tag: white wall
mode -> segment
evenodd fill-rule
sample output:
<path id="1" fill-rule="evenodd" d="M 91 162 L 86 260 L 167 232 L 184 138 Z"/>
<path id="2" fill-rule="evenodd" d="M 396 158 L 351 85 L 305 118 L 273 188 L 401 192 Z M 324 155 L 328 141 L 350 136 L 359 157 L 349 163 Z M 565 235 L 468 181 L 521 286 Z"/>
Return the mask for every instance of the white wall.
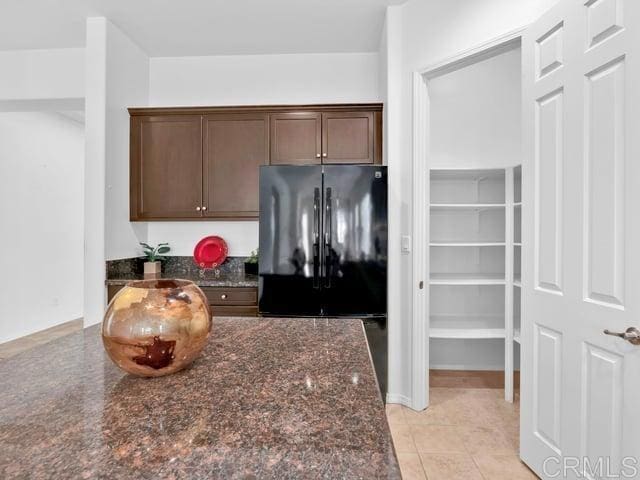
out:
<path id="1" fill-rule="evenodd" d="M 152 58 L 150 68 L 150 104 L 154 106 L 177 105 L 231 105 L 372 102 L 379 101 L 377 58 L 377 53 L 357 54 L 320 54 L 262 55 Z"/>
<path id="2" fill-rule="evenodd" d="M 67 49 L 4 51 L 0 51 L 0 108 L 6 104 L 12 105 L 17 103 L 37 100 L 84 99 L 84 69 L 85 65 L 83 48 L 69 48 Z"/>
<path id="3" fill-rule="evenodd" d="M 135 256 L 139 253 L 138 241 L 147 241 L 146 224 L 132 224 L 128 221 L 129 155 L 129 121 L 126 107 L 137 104 L 145 104 L 148 100 L 148 57 L 135 43 L 104 17 L 87 18 L 86 73 L 86 158 L 85 191 L 85 288 L 84 311 L 85 326 L 101 322 L 105 304 L 105 260 Z"/>
<path id="4" fill-rule="evenodd" d="M 258 221 L 238 221 L 232 222 L 226 221 L 210 221 L 206 222 L 149 222 L 149 229 L 148 240 L 150 244 L 157 244 L 169 241 L 171 249 L 170 255 L 177 256 L 191 256 L 197 243 L 203 238 L 210 235 L 216 235 L 222 237 L 227 243 L 229 250 L 229 256 L 249 256 L 252 251 L 258 249 Z"/>
<path id="5" fill-rule="evenodd" d="M 380 54 L 386 69 L 383 94 L 385 104 L 383 126 L 383 148 L 384 162 L 388 165 L 389 185 L 389 254 L 388 277 L 388 392 L 387 397 L 388 401 L 409 404 L 411 396 L 410 388 L 411 364 L 407 362 L 407 350 L 410 355 L 411 330 L 407 328 L 407 321 L 402 318 L 403 313 L 401 300 L 407 277 L 405 273 L 410 266 L 407 262 L 409 257 L 401 254 L 400 241 L 402 226 L 400 213 L 407 208 L 402 192 L 405 187 L 402 182 L 399 142 L 394 140 L 400 136 L 401 103 L 403 47 L 401 10 L 388 8 L 382 36 L 380 48 L 386 50 Z"/>
<path id="6" fill-rule="evenodd" d="M 401 188 L 399 192 L 400 198 L 396 204 L 390 202 L 390 218 L 398 218 L 400 225 L 396 236 L 411 235 L 412 163 L 412 76 L 414 72 L 528 24 L 553 5 L 558 0 L 450 0 L 439 2 L 426 2 L 422 0 L 410 0 L 404 5 L 387 7 L 387 41 L 389 45 L 400 44 L 402 53 L 400 62 L 389 62 L 389 78 L 397 79 L 388 86 L 387 111 L 397 112 L 392 131 L 388 134 L 386 150 L 388 154 L 387 162 L 390 170 L 390 185 L 394 186 L 393 174 Z M 401 256 L 400 266 L 401 270 L 396 293 L 389 298 L 389 323 L 397 328 L 399 341 L 397 346 L 390 340 L 390 364 L 389 399 L 400 402 L 411 398 L 412 351 L 411 347 L 412 293 L 415 287 L 412 281 L 412 255 Z M 399 17 L 399 25 L 391 29 L 389 19 Z M 390 238 L 390 249 L 396 239 L 399 250 L 399 238 Z"/>
<path id="7" fill-rule="evenodd" d="M 133 41 L 111 23 L 107 23 L 107 36 L 106 65 L 107 69 L 106 86 L 106 123 L 105 127 L 106 141 L 106 192 L 105 215 L 105 247 L 107 260 L 125 258 L 138 255 L 140 251 L 139 242 L 147 240 L 147 226 L 143 223 L 133 223 L 129 221 L 129 158 L 130 154 L 129 143 L 129 129 L 130 119 L 127 107 L 138 104 L 147 104 L 149 96 L 149 57 Z"/>
<path id="8" fill-rule="evenodd" d="M 84 126 L 56 113 L 25 112 L 21 113 L 0 113 L 0 176 L 3 180 L 0 190 L 0 270 L 4 273 L 0 277 L 0 343 L 82 317 L 83 299 L 83 196 Z"/>
<path id="9" fill-rule="evenodd" d="M 156 106 L 197 105 L 243 105 L 380 102 L 381 98 L 379 88 L 380 72 L 377 53 L 355 54 L 257 55 L 232 56 L 151 58 L 149 105 Z M 219 235 L 228 242 L 230 256 L 246 256 L 258 247 L 258 223 L 254 221 L 228 222 L 209 221 L 205 222 L 148 222 L 148 238 L 150 243 L 170 242 L 172 248 L 171 255 L 192 255 L 196 243 L 206 235 Z"/>
<path id="10" fill-rule="evenodd" d="M 543 13 L 554 5 L 559 0 L 448 0 L 444 2 L 426 2 L 422 0 L 409 0 L 405 5 L 396 8 L 401 8 L 403 12 L 403 32 L 405 40 L 405 71 L 420 69 L 479 45 L 487 41 L 531 23 Z"/>
<path id="11" fill-rule="evenodd" d="M 389 67 L 389 49 L 387 27 L 388 20 L 385 18 L 382 30 L 377 54 L 378 80 L 378 94 L 381 101 L 385 101 L 387 97 L 388 83 L 388 79 L 387 79 Z M 383 128 L 386 126 L 383 122 Z"/>
<path id="12" fill-rule="evenodd" d="M 480 62 L 430 80 L 428 85 L 430 104 L 430 165 L 434 168 L 483 168 L 512 166 L 521 163 L 521 50 L 518 48 Z"/>

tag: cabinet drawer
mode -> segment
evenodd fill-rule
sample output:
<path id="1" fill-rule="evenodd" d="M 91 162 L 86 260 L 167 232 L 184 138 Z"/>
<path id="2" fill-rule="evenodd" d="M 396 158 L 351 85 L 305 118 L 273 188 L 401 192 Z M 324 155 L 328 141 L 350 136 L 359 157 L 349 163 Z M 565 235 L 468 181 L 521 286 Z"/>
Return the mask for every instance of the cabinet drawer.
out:
<path id="1" fill-rule="evenodd" d="M 117 293 L 123 288 L 124 288 L 124 285 L 108 285 L 107 288 L 107 301 L 110 302 Z"/>
<path id="2" fill-rule="evenodd" d="M 228 288 L 220 287 L 201 287 L 201 288 L 207 297 L 210 305 L 225 306 L 225 305 L 236 306 L 253 306 L 257 305 L 257 289 L 250 287 L 232 287 Z"/>

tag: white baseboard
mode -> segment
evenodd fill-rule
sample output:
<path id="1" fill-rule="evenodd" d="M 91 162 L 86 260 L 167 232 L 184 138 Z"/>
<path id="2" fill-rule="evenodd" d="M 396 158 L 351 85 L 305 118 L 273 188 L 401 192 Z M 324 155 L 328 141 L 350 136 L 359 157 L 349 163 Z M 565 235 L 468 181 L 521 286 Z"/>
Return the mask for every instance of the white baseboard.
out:
<path id="1" fill-rule="evenodd" d="M 387 393 L 386 398 L 386 403 L 393 404 L 400 404 L 409 407 L 411 406 L 411 400 L 410 398 L 400 394 Z"/>
<path id="2" fill-rule="evenodd" d="M 471 365 L 449 364 L 439 364 L 435 365 L 430 365 L 430 370 L 453 370 L 476 371 L 504 371 L 504 366 L 498 365 L 481 365 L 475 364 Z"/>
<path id="3" fill-rule="evenodd" d="M 102 318 L 98 318 L 100 319 L 94 319 L 93 323 L 92 321 L 91 323 L 90 319 L 83 319 L 84 323 L 84 328 L 85 328 L 98 324 L 102 322 Z"/>

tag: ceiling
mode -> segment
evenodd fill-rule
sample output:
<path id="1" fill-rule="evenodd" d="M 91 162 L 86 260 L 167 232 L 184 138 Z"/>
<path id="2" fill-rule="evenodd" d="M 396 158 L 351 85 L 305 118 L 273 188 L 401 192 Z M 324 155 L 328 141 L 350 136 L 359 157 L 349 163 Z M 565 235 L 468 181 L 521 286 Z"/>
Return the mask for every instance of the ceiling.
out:
<path id="1" fill-rule="evenodd" d="M 400 4 L 406 0 L 1 0 L 0 13 L 0 50 L 81 47 L 85 45 L 85 18 L 92 16 L 105 16 L 132 38 L 151 56 L 224 55 L 351 52 L 377 52 L 386 6 Z"/>

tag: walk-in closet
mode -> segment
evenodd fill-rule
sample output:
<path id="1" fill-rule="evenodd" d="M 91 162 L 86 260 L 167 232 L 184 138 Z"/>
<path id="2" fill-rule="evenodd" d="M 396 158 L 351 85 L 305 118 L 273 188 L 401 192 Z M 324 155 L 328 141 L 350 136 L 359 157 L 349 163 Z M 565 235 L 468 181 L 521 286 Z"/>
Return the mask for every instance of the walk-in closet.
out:
<path id="1" fill-rule="evenodd" d="M 429 197 L 428 201 L 429 231 L 428 279 L 429 307 L 429 370 L 472 370 L 504 373 L 505 400 L 512 402 L 519 363 L 522 182 L 521 157 L 521 114 L 520 49 L 517 43 L 429 79 Z"/>

